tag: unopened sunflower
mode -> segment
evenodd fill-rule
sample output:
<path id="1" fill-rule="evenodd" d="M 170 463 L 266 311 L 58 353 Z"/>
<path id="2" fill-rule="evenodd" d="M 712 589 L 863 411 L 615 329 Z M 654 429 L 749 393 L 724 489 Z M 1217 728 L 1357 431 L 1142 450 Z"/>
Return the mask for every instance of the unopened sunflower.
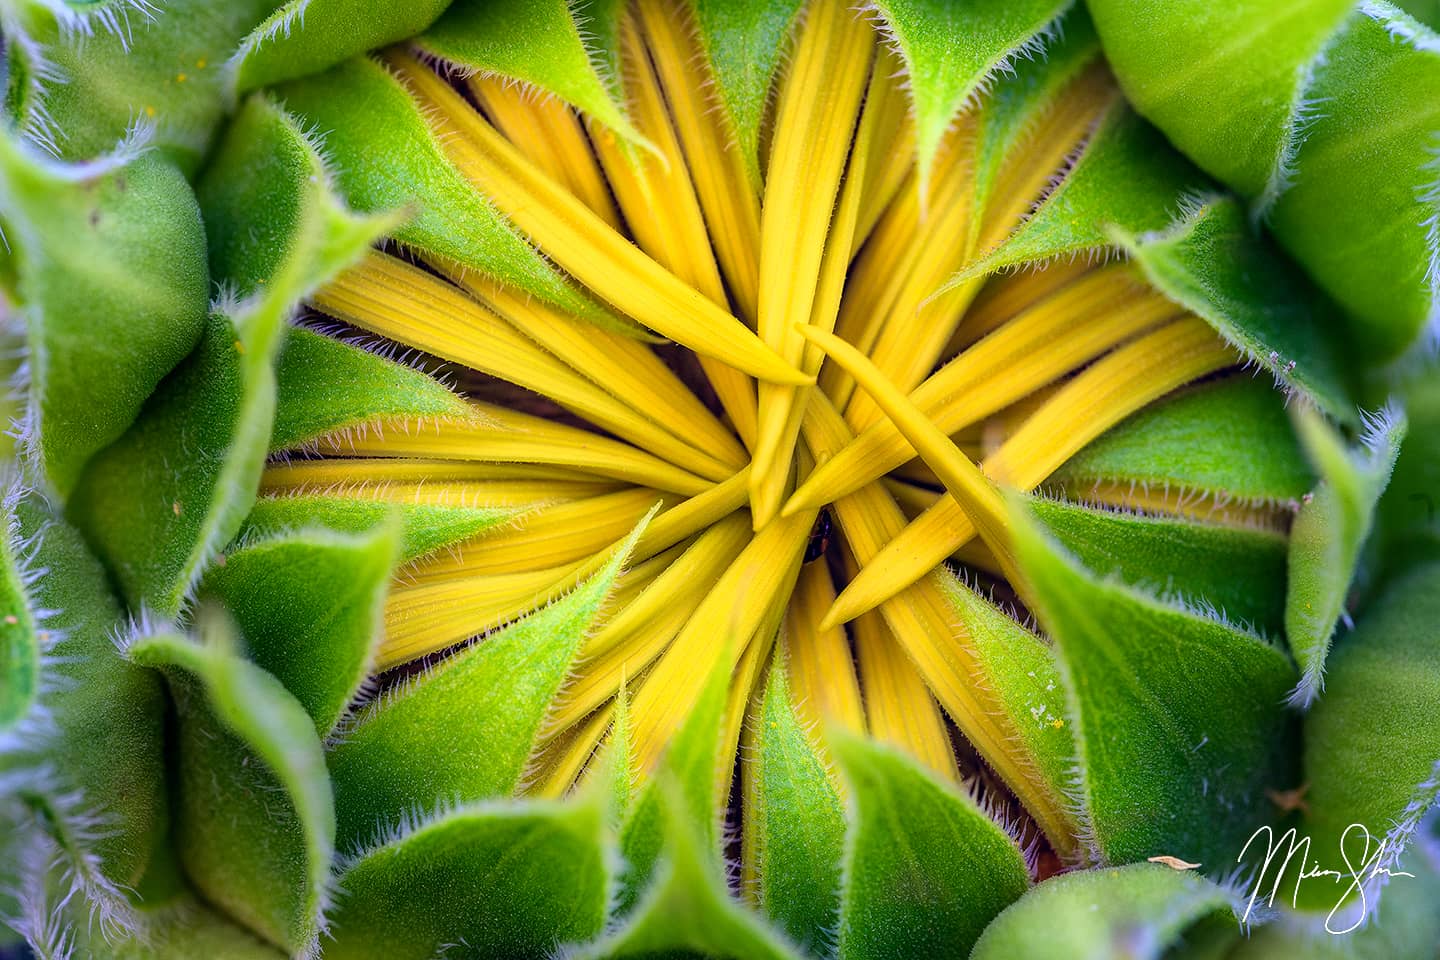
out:
<path id="1" fill-rule="evenodd" d="M 1423 957 L 1438 945 L 1432 807 L 1440 788 L 1440 553 L 1426 482 L 1440 474 L 1440 399 L 1425 342 L 1440 325 L 1440 197 L 1435 172 L 1440 39 L 1389 4 L 884 0 L 863 10 L 838 0 L 473 0 L 124 3 L 12 0 L 0 5 L 9 69 L 0 197 L 16 397 L 0 599 L 0 921 L 38 956 L 195 957 L 1269 957 L 1327 948 Z"/>

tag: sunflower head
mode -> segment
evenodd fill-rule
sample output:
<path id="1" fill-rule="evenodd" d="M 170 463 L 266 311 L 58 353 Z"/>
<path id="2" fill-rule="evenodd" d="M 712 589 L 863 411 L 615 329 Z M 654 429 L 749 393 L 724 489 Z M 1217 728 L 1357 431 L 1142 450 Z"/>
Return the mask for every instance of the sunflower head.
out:
<path id="1" fill-rule="evenodd" d="M 1203 166 L 1247 194 L 1307 267 L 1309 201 L 1215 147 L 1146 71 L 1139 12 L 1042 2 L 913 3 L 456 0 L 397 6 L 297 0 L 285 5 L 3 9 L 16 133 L 0 138 L 5 278 L 25 327 L 17 481 L 6 507 L 0 814 L 19 824 L 6 922 L 43 952 L 73 945 L 130 955 L 520 956 L 565 950 L 579 956 L 1044 956 L 1051 914 L 1067 940 L 1236 945 L 1225 881 L 1261 874 L 1246 839 L 1293 824 L 1343 851 L 1358 820 L 1400 858 L 1434 796 L 1434 729 L 1403 737 L 1391 779 L 1356 756 L 1437 705 L 1435 684 L 1379 720 L 1362 709 L 1400 671 L 1434 672 L 1434 650 L 1417 640 L 1434 537 L 1374 517 L 1408 428 L 1381 367 L 1420 335 L 1407 319 L 1375 328 L 1370 292 L 1323 281 L 1337 308 L 1228 195 L 1134 111 L 1137 103 Z M 157 148 L 86 157 L 115 121 L 45 81 L 63 68 L 73 89 L 124 98 Z M 1372 644 L 1330 647 L 1338 625 L 1370 595 Z M 1310 930 L 1335 898 L 1295 896 L 1293 926 Z M 1336 909 L 1366 916 L 1374 890 L 1360 883 Z M 1365 562 L 1366 543 L 1403 546 L 1405 562 Z M 1275 163 L 1317 161 L 1283 131 Z M 1315 14 L 1308 31 L 1362 31 Z M 1120 81 L 1100 50 L 1116 34 Z M 1424 423 L 1428 381 L 1411 377 Z M 1399 476 L 1431 469 L 1423 448 Z"/>

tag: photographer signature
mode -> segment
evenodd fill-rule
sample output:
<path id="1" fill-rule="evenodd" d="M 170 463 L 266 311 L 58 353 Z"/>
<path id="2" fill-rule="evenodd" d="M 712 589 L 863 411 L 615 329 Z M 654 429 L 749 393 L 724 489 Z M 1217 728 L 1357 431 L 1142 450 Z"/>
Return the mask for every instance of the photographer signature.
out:
<path id="1" fill-rule="evenodd" d="M 1350 933 L 1362 924 L 1369 911 L 1367 895 L 1374 892 L 1376 882 L 1390 877 L 1414 877 L 1411 873 L 1389 869 L 1397 857 L 1387 838 L 1375 840 L 1364 825 L 1356 823 L 1346 828 L 1338 846 L 1343 869 L 1326 868 L 1318 859 L 1311 860 L 1311 838 L 1300 836 L 1293 826 L 1276 837 L 1271 827 L 1263 826 L 1254 832 L 1236 860 L 1243 863 L 1252 846 L 1264 836 L 1264 857 L 1253 883 L 1242 922 L 1247 922 L 1257 902 L 1271 908 L 1294 861 L 1296 869 L 1291 905 L 1296 907 L 1302 882 L 1323 878 L 1345 887 L 1336 904 L 1326 917 L 1325 928 L 1328 933 L 1338 935 Z M 1332 924 L 1353 895 L 1357 897 L 1354 921 L 1342 929 L 1335 929 Z M 1358 861 L 1352 861 L 1350 854 L 1362 837 L 1364 845 Z M 1261 898 L 1268 877 L 1274 876 L 1267 897 Z M 1278 860 L 1278 868 L 1271 874 L 1271 868 Z"/>

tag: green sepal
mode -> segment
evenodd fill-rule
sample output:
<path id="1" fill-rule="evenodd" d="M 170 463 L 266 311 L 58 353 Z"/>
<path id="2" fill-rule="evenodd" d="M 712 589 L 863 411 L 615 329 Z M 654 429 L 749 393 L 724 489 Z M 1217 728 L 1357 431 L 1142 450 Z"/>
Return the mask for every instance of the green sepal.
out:
<path id="1" fill-rule="evenodd" d="M 839 960 L 869 960 L 968 953 L 987 924 L 1028 889 L 1030 879 L 1024 858 L 1013 839 L 970 797 L 943 783 L 900 752 L 841 731 L 831 731 L 830 746 L 850 788 L 850 829 L 846 842 L 838 944 Z"/>
<path id="2" fill-rule="evenodd" d="M 1165 143 L 1162 136 L 1120 101 L 1109 107 L 1067 174 L 1041 202 L 1029 218 L 995 249 L 988 251 L 952 279 L 951 284 L 997 270 L 1061 257 L 1096 256 L 1115 247 L 1114 229 L 1118 228 L 1128 235 L 1141 235 L 1166 229 L 1185 197 L 1203 183 L 1203 176 Z"/>
<path id="3" fill-rule="evenodd" d="M 1097 576 L 1054 540 L 1019 501 L 1010 509 L 1015 548 L 1025 582 L 1024 595 L 1051 635 L 1066 684 L 1079 755 L 1079 794 L 1089 818 L 1091 854 L 1112 863 L 1169 855 L 1216 870 L 1233 858 L 1252 831 L 1272 818 L 1265 790 L 1293 787 L 1294 722 L 1281 705 L 1297 674 L 1286 656 L 1264 640 L 1180 599 L 1165 601 L 1135 587 Z"/>
<path id="4" fill-rule="evenodd" d="M 412 248 L 480 272 L 525 291 L 568 312 L 602 323 L 610 321 L 610 314 L 566 281 L 448 161 L 413 96 L 384 66 L 368 58 L 357 58 L 322 74 L 284 84 L 275 91 L 287 107 L 317 129 L 335 166 L 340 188 L 355 207 L 368 211 L 406 210 L 411 216 L 393 232 L 395 239 Z"/>
<path id="5" fill-rule="evenodd" d="M 284 272 L 290 268 L 296 298 L 307 296 L 355 260 L 374 242 L 392 230 L 401 218 L 393 211 L 378 211 L 366 216 L 351 211 L 335 182 L 321 137 L 301 127 L 299 121 L 262 94 L 248 98 L 222 138 L 197 190 L 208 233 L 211 272 L 233 297 L 249 297 L 280 281 Z"/>
<path id="6" fill-rule="evenodd" d="M 422 503 L 397 503 L 384 500 L 318 492 L 259 498 L 248 516 L 239 538 L 243 542 L 316 526 L 356 534 L 368 531 L 392 516 L 398 518 L 400 535 L 399 561 L 409 562 L 466 542 L 512 522 L 524 510 L 507 508 L 457 506 Z"/>
<path id="7" fill-rule="evenodd" d="M 126 652 L 135 663 L 160 669 L 168 681 L 177 714 L 175 838 L 186 875 L 204 897 L 263 938 L 296 954 L 315 951 L 329 894 L 335 830 L 333 799 L 320 742 L 309 714 L 274 677 L 242 658 L 235 649 L 239 641 L 224 613 L 208 606 L 199 612 L 200 641 L 164 634 L 130 640 Z"/>
<path id="8" fill-rule="evenodd" d="M 509 795 L 519 786 L 548 712 L 644 524 L 644 520 L 599 572 L 566 596 L 385 691 L 342 728 L 327 760 L 336 789 L 341 845 L 353 846 L 401 811 L 413 808 L 428 809 L 441 802 L 466 802 Z"/>
<path id="9" fill-rule="evenodd" d="M 163 907 L 147 908 L 143 916 L 143 924 L 134 935 L 121 938 L 101 939 L 99 931 L 79 918 L 71 926 L 79 955 L 119 960 L 193 960 L 206 957 L 223 958 L 227 960 L 283 960 L 288 954 L 267 943 L 187 893 L 167 902 Z"/>
<path id="10" fill-rule="evenodd" d="M 798 0 L 686 0 L 693 13 L 698 35 L 715 82 L 714 89 L 735 134 L 737 146 L 753 185 L 760 187 L 762 129 L 773 83 L 789 45 L 789 36 L 804 3 Z"/>
<path id="11" fill-rule="evenodd" d="M 92 460 L 74 494 L 70 513 L 115 576 L 130 607 L 174 616 L 207 565 L 235 535 L 254 501 L 273 426 L 276 398 L 274 361 L 295 304 L 368 248 L 383 220 L 352 215 L 334 195 L 327 177 L 306 175 L 306 166 L 291 168 L 289 184 L 268 183 L 267 197 L 298 190 L 292 234 L 280 262 L 267 261 L 264 254 L 225 260 L 256 285 L 248 299 L 222 301 L 208 319 L 199 347 L 152 394 L 130 431 Z M 214 203 L 243 186 L 240 182 L 201 188 Z M 283 123 L 271 130 L 298 132 Z"/>
<path id="12" fill-rule="evenodd" d="M 626 117 L 623 106 L 611 95 L 619 77 L 602 77 L 591 50 L 587 48 L 567 0 L 454 0 L 440 18 L 414 42 L 422 52 L 466 71 L 494 74 L 522 81 L 558 97 L 632 142 L 640 142 L 643 138 Z"/>
<path id="13" fill-rule="evenodd" d="M 277 678 L 308 712 L 320 737 L 328 736 L 369 677 L 383 632 L 383 608 L 392 570 L 397 560 L 400 535 L 398 518 L 382 521 L 365 532 L 346 533 L 315 527 L 245 542 L 212 567 L 201 587 L 221 599 L 235 618 L 251 660 Z"/>
<path id="14" fill-rule="evenodd" d="M 1018 59 L 1041 56 L 1062 15 L 1071 4 L 1068 0 L 971 0 L 961 4 L 948 0 L 875 0 L 885 30 L 904 63 L 915 116 L 917 157 L 922 180 L 926 179 L 942 139 L 957 113 Z"/>
<path id="15" fill-rule="evenodd" d="M 1430 564 L 1397 581 L 1373 603 L 1354 631 L 1338 643 L 1330 658 L 1326 691 L 1306 717 L 1304 758 L 1309 814 L 1304 828 L 1312 840 L 1312 857 L 1343 871 L 1347 862 L 1361 872 L 1365 889 L 1363 908 L 1373 908 L 1385 878 L 1375 867 L 1394 869 L 1421 825 L 1422 818 L 1440 799 L 1440 692 L 1440 636 L 1434 628 L 1440 613 L 1440 565 Z M 1355 895 L 1349 874 L 1334 883 L 1323 877 L 1299 884 L 1301 907 L 1326 910 Z M 1390 884 L 1407 884 L 1412 880 L 1395 877 Z"/>
<path id="16" fill-rule="evenodd" d="M 597 796 L 564 803 L 502 800 L 460 806 L 433 814 L 407 814 L 382 832 L 376 844 L 344 859 L 339 881 L 344 894 L 334 915 L 325 957 L 431 960 L 464 945 L 464 956 L 474 958 L 550 958 L 558 944 L 587 940 L 599 934 L 605 921 L 614 868 L 608 854 L 604 802 Z"/>
<path id="17" fill-rule="evenodd" d="M 422 0 L 401 4 L 377 4 L 364 0 L 287 0 L 246 36 L 228 62 L 233 90 L 241 93 L 326 70 L 356 55 L 410 38 L 428 28 L 445 10 L 452 0 Z"/>
<path id="18" fill-rule="evenodd" d="M 1164 595 L 1180 592 L 1189 599 L 1216 608 L 1224 617 L 1250 624 L 1265 634 L 1278 637 L 1284 628 L 1287 538 L 1275 530 L 1206 524 L 1165 515 L 1149 516 L 1034 498 L 1030 507 L 1047 529 L 1080 563 L 1100 577 L 1112 576 L 1121 581 Z"/>
<path id="19" fill-rule="evenodd" d="M 1409 423 L 1409 427 L 1389 483 L 1379 505 L 1376 519 L 1379 544 L 1377 552 L 1387 571 L 1399 572 L 1416 566 L 1423 560 L 1440 559 L 1440 456 L 1440 367 L 1432 364 L 1420 369 L 1403 384 L 1398 393 Z"/>
<path id="20" fill-rule="evenodd" d="M 1277 237 L 1316 280 L 1355 319 L 1352 325 L 1360 359 L 1383 361 L 1397 357 L 1429 333 L 1432 339 L 1440 316 L 1440 234 L 1435 225 L 1440 214 L 1440 162 L 1436 158 L 1440 119 L 1440 36 L 1386 3 L 1363 4 L 1330 41 L 1305 96 L 1316 107 L 1295 156 L 1293 184 L 1279 197 L 1268 220 Z"/>
<path id="21" fill-rule="evenodd" d="M 755 834 L 753 871 L 760 907 L 771 922 L 807 952 L 827 954 L 839 916 L 842 858 L 846 828 L 844 809 L 825 761 L 818 752 L 812 734 L 795 715 L 783 662 L 773 667 L 755 723 L 755 741 L 748 761 L 754 764 L 754 799 L 745 812 L 746 830 Z"/>
<path id="22" fill-rule="evenodd" d="M 46 653 L 37 616 L 39 609 L 29 595 L 27 585 L 36 579 L 27 572 L 24 554 L 25 546 L 17 514 L 19 490 L 11 489 L 0 504 L 0 618 L 0 702 L 0 735 L 7 734 L 33 717 L 39 699 L 42 680 L 42 661 Z"/>
<path id="23" fill-rule="evenodd" d="M 1051 645 L 1017 621 L 1014 611 L 1005 611 L 955 576 L 942 576 L 939 581 L 959 623 L 963 624 L 971 646 L 984 670 L 983 683 L 1001 699 L 1027 754 L 1046 781 L 1059 807 L 1069 808 L 1077 752 L 1064 685 Z"/>
<path id="24" fill-rule="evenodd" d="M 977 211 L 984 212 L 1001 172 L 1014 157 L 1014 150 L 1024 150 L 1028 136 L 1067 86 L 1101 55 L 1094 27 L 1083 4 L 1075 4 L 1056 22 L 1055 37 L 1051 38 L 1041 56 L 1018 58 L 1011 65 L 1012 73 L 998 76 L 980 106 L 974 176 L 974 201 Z M 972 218 L 972 231 L 978 232 L 984 218 L 978 215 Z"/>
<path id="25" fill-rule="evenodd" d="M 617 913 L 624 915 L 637 905 L 654 879 L 658 864 L 666 854 L 667 835 L 677 828 L 693 834 L 694 855 L 702 859 L 708 876 L 722 874 L 720 859 L 722 804 L 728 788 L 732 766 L 721 746 L 730 676 L 729 657 L 720 657 L 684 723 L 670 740 L 656 769 L 631 801 L 620 831 L 620 844 L 625 863 Z M 684 824 L 669 824 L 670 819 L 683 820 Z"/>
<path id="26" fill-rule="evenodd" d="M 158 155 L 138 155 L 127 145 L 108 158 L 82 165 L 62 164 L 42 157 L 8 131 L 0 133 L 0 211 L 14 296 L 26 324 L 29 356 L 30 401 L 24 440 L 56 492 L 68 496 L 88 458 L 124 433 L 160 380 L 194 348 L 202 332 L 209 289 L 204 250 L 205 235 L 195 197 L 180 171 Z"/>
<path id="27" fill-rule="evenodd" d="M 36 96 L 27 98 L 18 123 L 44 135 L 60 157 L 87 160 L 107 152 L 137 124 L 154 130 L 153 142 L 189 176 L 199 168 L 227 106 L 225 62 L 241 38 L 274 8 L 274 0 L 239 0 L 218 4 L 210 0 L 169 0 L 151 17 L 137 9 L 127 13 L 128 28 L 94 32 L 57 29 L 38 33 L 32 38 L 50 66 Z"/>
<path id="28" fill-rule="evenodd" d="M 1200 495 L 1216 500 L 1236 499 L 1242 503 L 1273 506 L 1298 505 L 1315 480 L 1280 397 L 1268 385 L 1244 376 L 1233 376 L 1177 393 L 1130 416 L 1077 453 L 1053 475 L 1055 480 L 1083 495 L 1083 485 L 1097 482 L 1128 483 Z"/>
<path id="29" fill-rule="evenodd" d="M 998 916 L 977 943 L 971 960 L 1037 960 L 1058 956 L 1084 960 L 1105 960 L 1121 956 L 1138 960 L 1159 960 L 1163 957 L 1190 957 L 1188 950 L 1223 938 L 1226 943 L 1240 939 L 1228 892 L 1194 872 L 1177 870 L 1158 864 L 1140 863 L 1112 868 L 1101 868 L 1059 875 L 1041 883 Z"/>
<path id="30" fill-rule="evenodd" d="M 801 955 L 777 931 L 770 929 L 758 915 L 735 900 L 728 891 L 713 844 L 706 839 L 702 823 L 689 814 L 692 802 L 671 770 L 663 770 L 648 784 L 646 795 L 654 798 L 655 828 L 659 832 L 661 854 L 651 872 L 651 881 L 640 901 L 616 929 L 592 943 L 563 953 L 566 960 L 611 960 L 665 956 L 723 956 L 751 960 L 800 960 Z"/>
<path id="31" fill-rule="evenodd" d="M 1247 224 L 1238 203 L 1226 196 L 1197 197 L 1173 225 L 1155 234 L 1136 234 L 1119 225 L 1110 232 L 1155 288 L 1171 300 L 1201 317 L 1253 364 L 1269 372 L 1278 383 L 1311 399 L 1337 421 L 1355 424 L 1355 385 L 1349 359 L 1349 338 L 1342 319 L 1320 293 Z"/>
<path id="32" fill-rule="evenodd" d="M 432 376 L 372 352 L 304 328 L 292 329 L 277 359 L 277 403 L 274 428 L 269 446 L 272 451 L 294 450 L 317 439 L 352 429 L 395 420 L 407 424 L 428 420 L 475 420 L 473 408 Z"/>
<path id="33" fill-rule="evenodd" d="M 127 907 L 123 890 L 139 882 L 168 817 L 163 768 L 163 694 L 154 673 L 132 665 L 115 650 L 114 638 L 124 625 L 124 613 L 110 592 L 105 573 L 78 535 L 33 494 L 7 506 L 14 511 L 10 528 L 30 557 L 29 568 L 44 575 L 26 576 L 29 614 L 43 638 L 46 667 L 41 702 L 45 719 L 12 753 L 0 746 L 0 771 L 26 765 L 54 767 L 49 802 L 58 843 L 69 855 L 90 904 L 109 898 L 106 908 Z M 101 819 L 106 827 L 90 842 L 75 842 L 81 832 L 64 828 L 65 808 L 79 806 L 87 820 Z M 16 544 L 7 542 L 7 554 Z"/>
<path id="34" fill-rule="evenodd" d="M 1290 535 L 1288 588 L 1286 596 L 1285 627 L 1291 651 L 1303 674 L 1291 699 L 1306 707 L 1319 695 L 1323 685 L 1325 661 L 1337 623 L 1343 618 L 1363 546 L 1371 531 L 1377 503 L 1388 482 L 1407 429 L 1404 416 L 1388 408 L 1370 420 L 1359 448 L 1350 451 L 1341 435 L 1312 409 L 1302 407 L 1297 413 L 1297 430 L 1321 479 L 1297 515 Z"/>
<path id="35" fill-rule="evenodd" d="M 1142 0 L 1089 0 L 1090 7 L 1111 64 L 1131 104 L 1169 135 L 1172 142 L 1210 173 L 1251 198 L 1278 192 L 1302 130 L 1297 127 L 1307 70 L 1338 25 L 1354 8 L 1353 0 L 1315 0 L 1279 5 L 1263 0 L 1179 0 L 1161 8 Z"/>

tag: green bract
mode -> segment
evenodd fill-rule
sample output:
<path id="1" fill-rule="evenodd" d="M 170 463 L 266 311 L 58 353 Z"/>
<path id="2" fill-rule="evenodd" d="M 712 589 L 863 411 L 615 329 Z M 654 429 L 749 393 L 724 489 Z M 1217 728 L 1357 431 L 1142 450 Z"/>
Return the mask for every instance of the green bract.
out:
<path id="1" fill-rule="evenodd" d="M 844 0 L 244 0 L 0 0 L 5 95 L 0 147 L 0 365 L 11 382 L 0 477 L 0 958 L 774 958 L 1433 958 L 1440 945 L 1440 643 L 1440 378 L 1430 348 L 1440 327 L 1440 43 L 1432 1 L 880 0 L 860 11 Z"/>

